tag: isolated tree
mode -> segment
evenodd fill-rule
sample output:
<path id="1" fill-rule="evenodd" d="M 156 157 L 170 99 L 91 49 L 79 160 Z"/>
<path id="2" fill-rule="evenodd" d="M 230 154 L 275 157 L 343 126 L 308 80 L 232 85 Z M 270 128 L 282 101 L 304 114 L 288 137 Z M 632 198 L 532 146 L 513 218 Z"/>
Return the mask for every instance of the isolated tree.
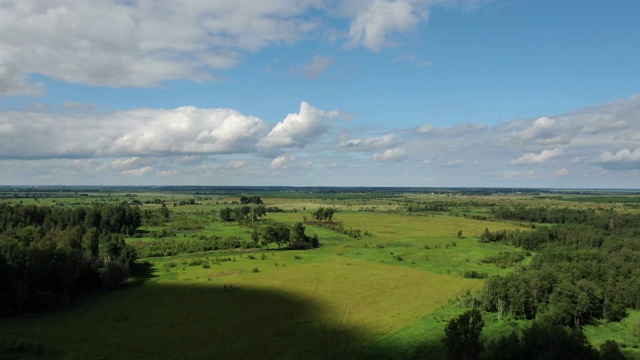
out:
<path id="1" fill-rule="evenodd" d="M 484 326 L 484 322 L 478 309 L 472 309 L 451 320 L 447 325 L 445 329 L 445 335 L 442 341 L 445 345 L 450 359 L 455 360 L 477 360 L 483 348 L 482 331 Z"/>

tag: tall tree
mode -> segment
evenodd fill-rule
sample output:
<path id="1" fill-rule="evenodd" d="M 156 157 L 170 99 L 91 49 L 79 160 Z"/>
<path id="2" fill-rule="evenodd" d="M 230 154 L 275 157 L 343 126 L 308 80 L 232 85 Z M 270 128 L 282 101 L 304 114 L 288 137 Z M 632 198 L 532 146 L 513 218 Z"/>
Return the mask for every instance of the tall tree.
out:
<path id="1" fill-rule="evenodd" d="M 482 332 L 484 324 L 480 311 L 476 309 L 472 309 L 451 320 L 447 325 L 445 329 L 445 335 L 442 341 L 445 345 L 450 359 L 455 360 L 477 360 L 483 348 Z"/>

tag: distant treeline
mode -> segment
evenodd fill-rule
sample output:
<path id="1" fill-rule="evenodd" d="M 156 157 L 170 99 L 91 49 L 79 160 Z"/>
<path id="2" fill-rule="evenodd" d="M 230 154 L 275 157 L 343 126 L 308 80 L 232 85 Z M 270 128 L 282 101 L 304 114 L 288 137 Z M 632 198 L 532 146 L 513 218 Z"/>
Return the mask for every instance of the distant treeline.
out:
<path id="1" fill-rule="evenodd" d="M 72 208 L 41 206 L 0 204 L 0 299 L 0 316 L 29 312 L 33 312 L 65 305 L 74 295 L 90 289 L 115 286 L 128 278 L 129 270 L 137 258 L 136 250 L 125 243 L 123 234 L 132 234 L 142 221 L 139 209 L 125 204 L 109 206 L 77 207 Z"/>
<path id="2" fill-rule="evenodd" d="M 625 317 L 629 308 L 640 309 L 640 241 L 640 218 L 636 216 L 603 212 L 563 209 L 517 208 L 494 211 L 494 215 L 508 219 L 552 223 L 557 225 L 539 226 L 534 231 L 503 231 L 491 232 L 486 229 L 479 239 L 484 242 L 501 242 L 537 252 L 529 266 L 508 275 L 489 279 L 484 290 L 477 300 L 484 309 L 517 319 L 540 319 L 553 324 L 579 326 L 594 319 L 617 321 Z"/>

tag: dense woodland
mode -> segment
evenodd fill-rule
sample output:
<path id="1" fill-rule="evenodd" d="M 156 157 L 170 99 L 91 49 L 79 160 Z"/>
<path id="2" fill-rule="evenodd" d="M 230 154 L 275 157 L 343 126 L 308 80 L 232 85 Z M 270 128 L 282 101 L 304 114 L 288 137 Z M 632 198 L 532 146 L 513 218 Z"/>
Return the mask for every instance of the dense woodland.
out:
<path id="1" fill-rule="evenodd" d="M 125 204 L 105 206 L 81 207 L 60 207 L 0 204 L 0 286 L 3 290 L 0 294 L 0 316 L 26 312 L 33 312 L 65 305 L 75 294 L 101 287 L 112 287 L 126 280 L 137 257 L 135 249 L 125 243 L 124 234 L 133 234 L 141 222 L 139 209 Z"/>
<path id="2" fill-rule="evenodd" d="M 494 219 L 525 221 L 535 224 L 533 231 L 499 231 L 492 233 L 487 228 L 480 237 L 481 242 L 502 242 L 536 253 L 529 265 L 517 267 L 515 271 L 507 275 L 488 279 L 483 290 L 475 298 L 474 306 L 489 312 L 497 312 L 503 319 L 523 319 L 534 320 L 530 326 L 519 333 L 515 332 L 487 343 L 483 353 L 482 342 L 478 334 L 474 344 L 463 349 L 456 347 L 454 340 L 467 339 L 481 328 L 478 312 L 470 312 L 449 322 L 444 340 L 451 358 L 478 359 L 482 353 L 490 359 L 625 359 L 616 343 L 610 340 L 600 346 L 599 352 L 592 348 L 581 330 L 582 325 L 596 321 L 618 321 L 625 317 L 628 309 L 640 309 L 640 221 L 638 217 L 606 211 L 535 208 L 517 207 L 492 209 Z"/>
<path id="3" fill-rule="evenodd" d="M 578 326 L 595 319 L 610 321 L 617 321 L 624 317 L 628 308 L 640 309 L 640 243 L 640 219 L 636 216 L 603 212 L 519 207 L 515 209 L 497 209 L 494 213 L 498 218 L 534 222 L 539 224 L 554 223 L 546 226 L 538 225 L 531 231 L 500 232 L 492 233 L 486 229 L 479 239 L 484 242 L 505 242 L 524 249 L 537 252 L 530 265 L 520 269 L 506 276 L 489 279 L 479 300 L 482 307 L 488 311 L 494 311 L 513 318 L 544 319 L 554 324 Z"/>

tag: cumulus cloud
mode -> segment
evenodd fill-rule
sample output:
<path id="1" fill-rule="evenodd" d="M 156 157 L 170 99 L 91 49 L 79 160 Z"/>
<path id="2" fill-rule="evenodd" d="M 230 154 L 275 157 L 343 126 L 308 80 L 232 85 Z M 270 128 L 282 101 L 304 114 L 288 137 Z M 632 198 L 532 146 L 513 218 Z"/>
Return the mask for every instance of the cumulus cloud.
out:
<path id="1" fill-rule="evenodd" d="M 595 158 L 592 162 L 608 170 L 623 170 L 640 169 L 640 148 L 636 148 L 635 151 L 631 151 L 625 148 L 618 151 L 615 154 L 609 151 L 605 151 L 599 156 Z"/>
<path id="2" fill-rule="evenodd" d="M 319 5 L 318 1 L 295 2 L 288 0 L 261 1 L 241 0 L 220 0 L 211 2 L 168 0 L 161 4 L 145 1 L 79 1 L 57 0 L 51 1 L 21 0 L 0 6 L 0 45 L 3 55 L 0 59 L 0 94 L 36 94 L 42 91 L 42 85 L 29 81 L 29 74 L 38 73 L 68 82 L 116 87 L 127 86 L 143 87 L 154 86 L 165 80 L 184 79 L 199 81 L 213 78 L 210 70 L 223 69 L 236 65 L 244 53 L 257 51 L 271 44 L 292 44 L 317 27 L 313 18 L 301 16 Z"/>
<path id="3" fill-rule="evenodd" d="M 288 155 L 283 155 L 273 159 L 271 163 L 271 168 L 275 170 L 280 169 L 286 169 L 290 167 L 294 162 L 296 158 Z"/>
<path id="4" fill-rule="evenodd" d="M 268 131 L 269 125 L 259 118 L 244 115 L 234 110 L 226 109 L 203 109 L 192 107 L 182 107 L 171 110 L 149 109 L 137 109 L 97 116 L 61 115 L 41 113 L 26 113 L 16 112 L 0 113 L 0 157 L 22 159 L 45 158 L 76 158 L 122 156 L 177 155 L 236 153 L 249 152 L 253 150 L 257 141 Z"/>
<path id="5" fill-rule="evenodd" d="M 299 113 L 290 114 L 282 121 L 277 124 L 258 144 L 258 146 L 266 148 L 290 147 L 295 146 L 302 147 L 310 141 L 325 134 L 329 129 L 329 121 L 340 115 L 337 111 L 325 112 L 317 109 L 305 102 L 302 102 Z"/>
<path id="6" fill-rule="evenodd" d="M 57 114 L 38 112 L 0 112 L 0 158 L 11 159 L 76 158 L 105 157 L 130 157 L 135 159 L 116 160 L 112 166 L 123 167 L 126 161 L 140 163 L 142 157 L 157 156 L 183 156 L 180 162 L 193 163 L 203 160 L 197 155 L 243 153 L 255 153 L 262 149 L 298 146 L 302 147 L 329 131 L 331 120 L 340 114 L 336 111 L 324 112 L 302 101 L 299 113 L 290 114 L 282 121 L 273 126 L 259 118 L 245 115 L 235 110 L 222 108 L 210 109 L 187 106 L 174 109 L 137 109 L 97 115 Z"/>
<path id="7" fill-rule="evenodd" d="M 545 163 L 556 157 L 560 156 L 562 153 L 562 149 L 556 148 L 552 150 L 544 150 L 539 154 L 532 153 L 528 153 L 515 160 L 510 161 L 511 164 L 516 164 L 520 165 L 525 164 L 538 164 Z"/>
<path id="8" fill-rule="evenodd" d="M 383 153 L 375 153 L 372 158 L 377 161 L 386 162 L 395 162 L 404 160 L 408 158 L 405 149 L 399 148 L 386 149 Z"/>
<path id="9" fill-rule="evenodd" d="M 428 8 L 434 3 L 425 0 L 341 0 L 326 2 L 319 0 L 272 0 L 268 1 L 238 0 L 196 1 L 168 0 L 161 3 L 139 0 L 123 1 L 21 0 L 6 2 L 0 9 L 0 52 L 0 95 L 39 95 L 45 91 L 44 85 L 31 79 L 31 74 L 39 74 L 63 81 L 88 85 L 115 87 L 147 87 L 160 85 L 163 81 L 181 79 L 200 81 L 216 79 L 215 71 L 236 66 L 247 53 L 256 52 L 273 45 L 291 45 L 315 32 L 341 34 L 333 37 L 347 37 L 347 47 L 363 47 L 376 52 L 396 43 L 398 36 L 412 31 L 419 22 L 428 19 Z M 303 76 L 318 77 L 334 62 L 332 58 L 319 56 L 299 70 Z M 334 29 L 335 18 L 349 23 L 349 29 Z"/>
<path id="10" fill-rule="evenodd" d="M 322 55 L 316 55 L 310 63 L 308 62 L 302 63 L 302 64 L 292 68 L 291 70 L 293 74 L 299 74 L 304 77 L 311 79 L 315 79 L 321 77 L 330 66 L 334 64 L 335 60 L 334 58 L 321 56 Z"/>
<path id="11" fill-rule="evenodd" d="M 567 143 L 568 139 L 565 128 L 559 126 L 556 119 L 548 117 L 540 117 L 527 126 L 523 129 L 509 133 L 508 139 L 515 142 L 526 142 L 546 145 Z"/>
<path id="12" fill-rule="evenodd" d="M 411 31 L 419 22 L 423 18 L 427 18 L 426 11 L 422 12 L 408 1 L 398 0 L 394 1 L 382 0 L 374 0 L 366 7 L 360 9 L 352 20 L 349 32 L 349 46 L 355 47 L 361 45 L 373 51 L 378 52 L 384 47 L 390 46 L 394 44 L 389 38 L 389 35 L 396 33 L 405 33 Z"/>
<path id="13" fill-rule="evenodd" d="M 357 138 L 351 139 L 343 141 L 339 144 L 339 147 L 347 150 L 356 151 L 366 151 L 382 149 L 386 149 L 397 146 L 400 142 L 395 134 L 388 134 L 380 137 L 364 138 L 365 139 Z"/>

